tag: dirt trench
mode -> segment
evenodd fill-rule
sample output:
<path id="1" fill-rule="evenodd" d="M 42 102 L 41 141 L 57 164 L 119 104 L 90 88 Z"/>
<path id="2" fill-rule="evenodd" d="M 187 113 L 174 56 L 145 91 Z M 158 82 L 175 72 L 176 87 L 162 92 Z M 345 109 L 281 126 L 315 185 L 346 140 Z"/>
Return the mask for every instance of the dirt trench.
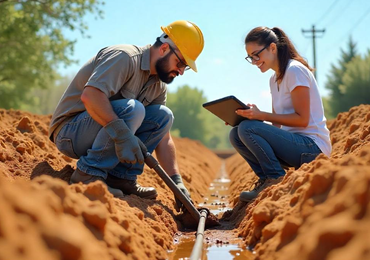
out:
<path id="1" fill-rule="evenodd" d="M 0 260 L 37 259 L 84 259 L 88 260 L 99 259 L 168 259 L 167 251 L 175 248 L 174 239 L 183 227 L 174 208 L 173 195 L 154 171 L 147 168 L 139 178 L 139 183 L 157 188 L 159 195 L 156 201 L 141 199 L 133 195 L 121 199 L 114 199 L 101 183 L 68 185 L 68 180 L 75 167 L 75 161 L 61 154 L 47 138 L 47 129 L 51 116 L 40 116 L 20 111 L 0 110 Z M 213 242 L 223 234 L 242 238 L 242 243 L 254 251 L 254 259 L 370 259 L 369 233 L 370 229 L 370 144 L 370 106 L 363 105 L 353 108 L 348 112 L 339 114 L 337 118 L 328 123 L 331 133 L 333 152 L 330 159 L 322 155 L 309 164 L 305 164 L 298 170 L 289 169 L 281 183 L 268 188 L 252 203 L 247 204 L 238 202 L 238 196 L 241 191 L 249 188 L 256 177 L 238 154 L 226 159 L 226 168 L 231 181 L 229 201 L 233 209 L 220 215 L 222 227 L 209 235 Z M 197 141 L 176 138 L 177 156 L 184 182 L 189 189 L 196 204 L 202 203 L 209 186 L 216 176 L 221 166 L 221 159 Z"/>

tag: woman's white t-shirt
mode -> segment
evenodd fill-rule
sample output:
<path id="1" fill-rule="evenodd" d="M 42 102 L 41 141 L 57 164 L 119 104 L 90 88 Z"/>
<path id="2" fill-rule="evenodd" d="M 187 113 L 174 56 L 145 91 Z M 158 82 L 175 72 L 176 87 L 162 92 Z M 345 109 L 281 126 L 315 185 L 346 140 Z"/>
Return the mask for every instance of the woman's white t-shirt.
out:
<path id="1" fill-rule="evenodd" d="M 310 88 L 310 117 L 308 127 L 294 127 L 282 126 L 282 129 L 291 132 L 307 136 L 313 139 L 317 145 L 325 155 L 330 156 L 332 148 L 330 138 L 330 134 L 326 124 L 326 120 L 321 97 L 318 90 L 317 83 L 311 71 L 300 62 L 292 59 L 288 63 L 284 77 L 281 83 L 278 85 L 276 81 L 276 73 L 270 79 L 270 87 L 272 98 L 272 102 L 273 108 L 276 114 L 290 114 L 295 112 L 292 102 L 291 93 L 297 86 L 302 86 Z"/>

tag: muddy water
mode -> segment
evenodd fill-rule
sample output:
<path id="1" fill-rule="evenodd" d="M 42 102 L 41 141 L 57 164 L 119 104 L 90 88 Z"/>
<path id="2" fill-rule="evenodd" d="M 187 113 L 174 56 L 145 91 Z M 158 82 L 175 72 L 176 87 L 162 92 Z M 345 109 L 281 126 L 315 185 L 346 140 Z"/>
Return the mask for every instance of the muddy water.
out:
<path id="1" fill-rule="evenodd" d="M 248 250 L 246 248 L 241 238 L 237 238 L 238 231 L 226 223 L 221 223 L 221 226 L 214 229 L 205 230 L 204 235 L 205 238 L 203 247 L 202 260 L 250 260 L 254 259 L 254 255 Z M 210 212 L 217 216 L 221 216 L 226 211 L 231 209 L 228 201 L 230 192 L 229 191 L 230 181 L 226 172 L 224 163 L 223 162 L 217 178 L 210 184 L 208 194 L 205 195 L 203 202 L 197 206 L 208 208 Z M 176 247 L 173 251 L 169 251 L 169 256 L 168 260 L 184 260 L 189 259 L 195 242 L 195 232 L 177 232 L 174 242 Z"/>
<path id="2" fill-rule="evenodd" d="M 199 207 L 204 207 L 209 209 L 211 213 L 217 216 L 221 213 L 231 209 L 229 206 L 228 197 L 229 199 L 229 191 L 230 181 L 226 172 L 224 163 L 223 162 L 221 168 L 219 172 L 219 175 L 210 185 L 208 193 L 204 198 L 204 202 L 199 204 Z"/>
<path id="3" fill-rule="evenodd" d="M 237 244 L 215 244 L 211 245 L 203 245 L 203 251 L 201 260 L 227 260 L 231 259 L 236 260 L 250 260 L 254 259 L 253 254 L 244 247 Z M 169 260 L 184 260 L 189 259 L 191 253 L 194 245 L 194 237 L 185 236 L 178 244 L 176 249 L 169 252 Z"/>

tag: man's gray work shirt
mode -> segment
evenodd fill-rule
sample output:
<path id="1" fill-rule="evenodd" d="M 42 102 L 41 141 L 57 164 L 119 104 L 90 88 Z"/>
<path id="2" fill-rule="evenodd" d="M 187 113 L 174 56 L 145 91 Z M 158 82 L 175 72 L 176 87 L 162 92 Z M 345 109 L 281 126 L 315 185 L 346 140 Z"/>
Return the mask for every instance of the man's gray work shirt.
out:
<path id="1" fill-rule="evenodd" d="M 153 104 L 160 104 L 165 105 L 167 92 L 166 84 L 160 81 L 157 76 L 150 75 L 150 45 L 143 47 L 139 47 L 132 45 L 116 45 L 104 48 L 94 57 L 87 62 L 79 71 L 61 98 L 51 119 L 49 130 L 49 138 L 52 139 L 53 133 L 57 128 L 57 133 L 61 128 L 61 124 L 68 122 L 70 118 L 86 110 L 86 109 L 80 98 L 83 91 L 86 86 L 94 87 L 106 94 L 110 101 L 124 98 L 127 99 L 135 99 L 141 102 L 145 106 Z"/>

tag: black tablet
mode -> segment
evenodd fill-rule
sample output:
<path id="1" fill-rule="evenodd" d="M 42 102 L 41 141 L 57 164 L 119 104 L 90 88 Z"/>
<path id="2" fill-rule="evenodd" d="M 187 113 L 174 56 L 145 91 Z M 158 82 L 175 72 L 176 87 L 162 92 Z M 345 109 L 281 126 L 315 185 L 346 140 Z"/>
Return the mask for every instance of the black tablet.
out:
<path id="1" fill-rule="evenodd" d="M 232 126 L 234 126 L 238 125 L 241 121 L 246 120 L 247 120 L 247 118 L 239 116 L 234 112 L 238 109 L 248 109 L 250 108 L 234 96 L 228 96 L 223 98 L 208 102 L 203 104 L 204 109 L 205 108 L 228 124 Z"/>

